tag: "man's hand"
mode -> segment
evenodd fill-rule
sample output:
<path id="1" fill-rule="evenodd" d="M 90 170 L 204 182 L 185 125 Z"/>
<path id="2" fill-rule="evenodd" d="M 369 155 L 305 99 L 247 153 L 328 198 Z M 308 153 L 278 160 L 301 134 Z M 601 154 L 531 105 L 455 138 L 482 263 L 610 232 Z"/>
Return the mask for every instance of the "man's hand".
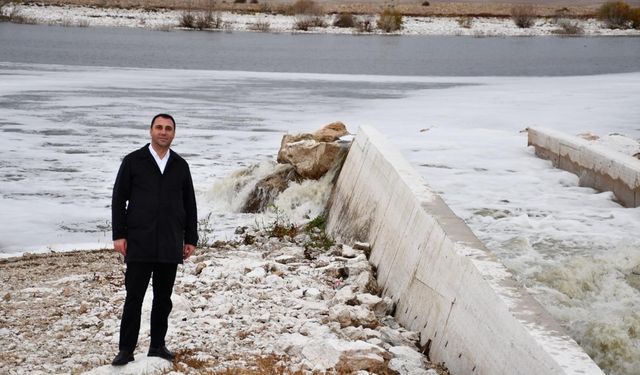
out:
<path id="1" fill-rule="evenodd" d="M 124 256 L 126 256 L 127 250 L 127 240 L 125 239 L 118 239 L 113 241 L 114 246 L 114 250 L 118 252 Z"/>
<path id="2" fill-rule="evenodd" d="M 185 260 L 189 258 L 195 251 L 196 247 L 193 245 L 189 244 L 185 244 L 183 247 L 183 259 Z"/>

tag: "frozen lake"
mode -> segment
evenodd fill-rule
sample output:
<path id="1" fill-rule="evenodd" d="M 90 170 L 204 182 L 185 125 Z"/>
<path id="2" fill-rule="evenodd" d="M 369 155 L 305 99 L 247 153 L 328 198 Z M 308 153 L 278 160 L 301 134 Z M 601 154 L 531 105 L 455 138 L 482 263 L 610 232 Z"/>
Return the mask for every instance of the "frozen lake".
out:
<path id="1" fill-rule="evenodd" d="M 626 209 L 613 202 L 612 195 L 577 186 L 577 176 L 553 168 L 549 162 L 537 158 L 527 146 L 523 127 L 537 125 L 575 133 L 590 131 L 602 135 L 616 132 L 640 139 L 640 67 L 635 59 L 634 73 L 563 77 L 460 77 L 356 75 L 254 72 L 89 66 L 69 55 L 64 63 L 49 65 L 7 60 L 3 47 L 0 57 L 0 149 L 0 253 L 95 246 L 99 243 L 110 244 L 109 211 L 111 189 L 121 157 L 147 142 L 149 119 L 160 110 L 174 114 L 178 123 L 174 148 L 190 162 L 198 195 L 200 217 L 211 212 L 218 236 L 226 236 L 238 222 L 255 219 L 229 212 L 226 197 L 213 187 L 237 168 L 275 158 L 283 132 L 310 131 L 335 120 L 343 121 L 353 133 L 360 124 L 373 125 L 385 134 L 474 231 L 520 278 L 526 286 L 609 374 L 635 374 L 640 365 L 640 293 L 629 281 L 631 269 L 640 264 L 640 208 Z M 148 57 L 148 61 L 163 61 L 162 54 Z"/>

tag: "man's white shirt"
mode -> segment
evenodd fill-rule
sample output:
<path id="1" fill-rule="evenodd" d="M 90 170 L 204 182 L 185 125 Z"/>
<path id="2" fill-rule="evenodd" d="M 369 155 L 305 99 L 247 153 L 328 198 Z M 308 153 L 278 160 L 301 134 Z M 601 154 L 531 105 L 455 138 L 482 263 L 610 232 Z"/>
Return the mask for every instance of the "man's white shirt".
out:
<path id="1" fill-rule="evenodd" d="M 161 159 L 160 157 L 153 148 L 151 144 L 150 143 L 148 147 L 161 172 L 163 174 L 168 160 L 170 156 L 171 151 L 169 150 L 166 152 L 165 157 Z"/>

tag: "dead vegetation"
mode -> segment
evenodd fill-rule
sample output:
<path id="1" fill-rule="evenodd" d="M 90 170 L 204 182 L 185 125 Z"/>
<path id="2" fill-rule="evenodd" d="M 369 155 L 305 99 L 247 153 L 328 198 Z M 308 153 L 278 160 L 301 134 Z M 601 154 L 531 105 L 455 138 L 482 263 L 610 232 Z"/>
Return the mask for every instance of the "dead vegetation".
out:
<path id="1" fill-rule="evenodd" d="M 338 14 L 343 12 L 350 13 L 354 15 L 379 14 L 385 9 L 388 3 L 382 1 L 372 2 L 349 2 L 331 1 L 323 2 L 321 6 L 310 0 L 286 0 L 266 1 L 262 0 L 237 3 L 231 0 L 213 2 L 209 0 L 192 0 L 187 2 L 172 0 L 40 0 L 40 4 L 61 5 L 79 5 L 110 8 L 137 9 L 157 10 L 161 9 L 202 11 L 209 10 L 213 5 L 214 11 L 230 11 L 245 13 L 300 14 L 299 12 L 320 11 L 324 14 Z M 423 16 L 456 17 L 464 16 L 477 17 L 495 17 L 510 18 L 512 6 L 508 2 L 502 3 L 487 3 L 479 2 L 475 3 L 441 2 L 425 5 L 417 0 L 415 3 L 407 3 L 397 4 L 393 7 L 404 16 Z M 562 7 L 553 4 L 547 5 L 533 4 L 533 11 L 536 17 L 553 17 L 559 9 L 566 9 L 567 14 L 574 18 L 581 18 L 594 17 L 598 10 L 598 5 L 574 5 Z"/>

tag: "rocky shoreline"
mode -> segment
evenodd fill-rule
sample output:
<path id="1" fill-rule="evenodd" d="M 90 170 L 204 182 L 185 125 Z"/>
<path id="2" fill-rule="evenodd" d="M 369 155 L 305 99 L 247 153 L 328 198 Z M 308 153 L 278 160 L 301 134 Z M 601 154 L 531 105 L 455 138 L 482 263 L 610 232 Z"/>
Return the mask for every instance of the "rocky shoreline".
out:
<path id="1" fill-rule="evenodd" d="M 289 15 L 260 8 L 248 8 L 242 11 L 222 7 L 210 13 L 212 18 L 203 30 L 232 32 L 238 31 L 284 33 L 352 34 L 417 35 L 441 35 L 482 37 L 503 36 L 640 36 L 640 29 L 612 29 L 593 17 L 591 13 L 580 10 L 562 12 L 554 16 L 546 8 L 538 11 L 539 15 L 532 18 L 530 27 L 524 28 L 518 27 L 508 14 L 509 7 L 487 13 L 483 13 L 473 7 L 470 11 L 461 10 L 410 15 L 404 15 L 400 30 L 385 32 L 375 27 L 378 8 L 368 8 L 372 13 L 354 13 L 355 23 L 373 25 L 363 30 L 361 27 L 338 27 L 334 25 L 339 14 L 333 13 L 324 13 L 312 16 L 304 15 Z M 35 3 L 9 4 L 3 8 L 5 18 L 17 23 L 83 27 L 121 27 L 144 28 L 165 31 L 186 29 L 181 25 L 186 10 L 162 8 L 147 9 L 143 7 L 122 8 L 88 5 L 54 5 Z M 203 11 L 193 11 L 194 17 Z M 406 14 L 414 14 L 409 9 Z"/>
<path id="2" fill-rule="evenodd" d="M 278 368 L 283 374 L 322 371 L 330 373 L 446 374 L 445 368 L 429 362 L 420 349 L 418 335 L 399 326 L 392 317 L 393 305 L 391 300 L 377 296 L 375 273 L 366 257 L 367 245 L 362 243 L 359 250 L 346 245 L 334 244 L 323 234 L 321 219 L 302 227 L 277 222 L 263 228 L 239 228 L 240 240 L 215 243 L 212 247 L 201 249 L 179 269 L 173 298 L 174 308 L 170 318 L 169 345 L 179 356 L 173 364 L 146 357 L 150 291 L 143 306 L 143 320 L 136 361 L 127 366 L 132 373 L 143 370 L 148 374 L 232 373 L 267 374 Z M 123 277 L 125 269 L 121 257 L 113 251 L 99 250 L 24 256 L 0 260 L 3 299 L 0 304 L 0 372 L 8 374 L 29 373 L 110 373 L 109 363 L 117 348 L 119 316 L 124 296 Z"/>

